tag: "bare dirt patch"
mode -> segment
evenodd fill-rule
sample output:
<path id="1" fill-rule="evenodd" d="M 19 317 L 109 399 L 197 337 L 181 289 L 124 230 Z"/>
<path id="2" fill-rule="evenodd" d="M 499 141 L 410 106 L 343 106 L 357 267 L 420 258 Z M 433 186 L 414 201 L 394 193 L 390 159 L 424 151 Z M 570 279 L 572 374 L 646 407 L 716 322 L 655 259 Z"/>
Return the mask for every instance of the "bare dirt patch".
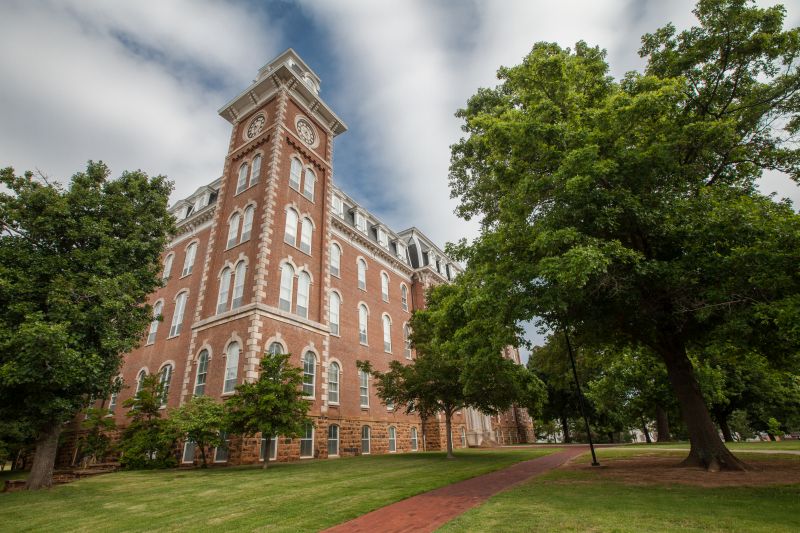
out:
<path id="1" fill-rule="evenodd" d="M 593 474 L 603 480 L 616 481 L 631 485 L 678 484 L 706 487 L 734 487 L 771 485 L 800 483 L 800 461 L 764 460 L 748 462 L 749 471 L 741 472 L 724 471 L 711 473 L 699 468 L 677 467 L 682 458 L 645 455 L 633 457 L 604 459 L 601 467 L 595 467 L 585 464 L 572 463 L 562 466 L 563 470 Z M 575 479 L 564 482 L 575 483 Z"/>

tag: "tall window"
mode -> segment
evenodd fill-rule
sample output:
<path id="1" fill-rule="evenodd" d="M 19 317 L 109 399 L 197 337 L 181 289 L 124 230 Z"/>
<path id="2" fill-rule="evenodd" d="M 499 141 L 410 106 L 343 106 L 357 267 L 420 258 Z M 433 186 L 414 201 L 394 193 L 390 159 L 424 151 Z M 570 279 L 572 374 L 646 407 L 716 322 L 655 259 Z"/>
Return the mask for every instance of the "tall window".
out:
<path id="1" fill-rule="evenodd" d="M 289 185 L 293 188 L 299 191 L 302 172 L 302 165 L 300 161 L 296 158 L 292 158 L 291 163 L 290 170 Z"/>
<path id="2" fill-rule="evenodd" d="M 408 324 L 404 324 L 403 328 L 404 350 L 404 355 L 406 359 L 411 359 L 411 347 L 410 330 Z"/>
<path id="3" fill-rule="evenodd" d="M 266 449 L 267 445 L 267 438 L 261 438 L 260 460 L 265 460 L 265 456 L 268 456 L 269 460 L 273 461 L 277 459 L 277 436 L 273 436 L 273 437 L 269 439 L 269 450 Z"/>
<path id="4" fill-rule="evenodd" d="M 240 242 L 244 242 L 250 239 L 252 229 L 255 210 L 255 207 L 251 205 L 246 208 L 244 212 L 242 231 L 240 239 Z"/>
<path id="5" fill-rule="evenodd" d="M 315 191 L 315 187 L 316 177 L 314 173 L 311 169 L 306 169 L 305 173 L 305 177 L 303 191 L 303 195 L 313 202 L 314 199 Z"/>
<path id="6" fill-rule="evenodd" d="M 363 370 L 359 370 L 359 381 L 360 403 L 360 407 L 369 407 L 369 374 Z"/>
<path id="7" fill-rule="evenodd" d="M 393 425 L 388 428 L 388 452 L 396 452 L 396 429 Z"/>
<path id="8" fill-rule="evenodd" d="M 341 250 L 337 244 L 331 242 L 330 249 L 330 273 L 335 276 L 339 277 L 340 275 Z"/>
<path id="9" fill-rule="evenodd" d="M 236 191 L 236 195 L 246 189 L 247 185 L 248 171 L 248 167 L 247 163 L 243 163 L 240 167 L 239 172 Z"/>
<path id="10" fill-rule="evenodd" d="M 312 235 L 313 227 L 311 221 L 307 218 L 303 218 L 301 226 L 300 249 L 307 254 L 311 254 L 312 242 Z"/>
<path id="11" fill-rule="evenodd" d="M 365 261 L 360 257 L 357 262 L 357 266 L 358 286 L 359 289 L 366 290 L 366 274 L 367 266 Z"/>
<path id="12" fill-rule="evenodd" d="M 261 155 L 256 155 L 252 162 L 252 170 L 250 180 L 250 184 L 251 186 L 258 183 L 260 177 L 261 161 Z"/>
<path id="13" fill-rule="evenodd" d="M 281 267 L 280 294 L 279 299 L 279 309 L 286 311 L 291 311 L 294 276 L 294 269 L 288 263 L 284 263 Z"/>
<path id="14" fill-rule="evenodd" d="M 235 309 L 241 306 L 243 302 L 243 298 L 245 279 L 246 266 L 244 261 L 240 261 L 236 266 L 235 271 L 233 296 L 231 308 Z"/>
<path id="15" fill-rule="evenodd" d="M 227 240 L 226 248 L 230 248 L 236 245 L 238 240 L 240 217 L 239 213 L 235 213 L 229 220 L 229 228 Z"/>
<path id="16" fill-rule="evenodd" d="M 163 307 L 163 303 L 160 301 L 155 304 L 153 308 L 153 319 L 151 322 L 147 340 L 147 344 L 151 344 L 155 342 L 158 327 Z"/>
<path id="17" fill-rule="evenodd" d="M 389 277 L 385 272 L 381 272 L 381 292 L 383 301 L 388 302 L 389 298 Z"/>
<path id="18" fill-rule="evenodd" d="M 203 349 L 198 358 L 198 363 L 194 393 L 195 396 L 203 396 L 205 391 L 205 387 L 207 375 L 209 356 L 208 350 Z"/>
<path id="19" fill-rule="evenodd" d="M 228 310 L 228 300 L 231 281 L 231 269 L 227 267 L 222 271 L 220 278 L 220 283 L 218 295 L 217 313 L 219 314 Z"/>
<path id="20" fill-rule="evenodd" d="M 110 396 L 108 407 L 109 414 L 114 414 L 115 412 L 116 407 L 118 398 L 118 392 L 113 392 Z"/>
<path id="21" fill-rule="evenodd" d="M 172 337 L 179 335 L 181 331 L 187 296 L 187 292 L 182 292 L 177 297 L 169 336 Z"/>
<path id="22" fill-rule="evenodd" d="M 142 389 L 144 380 L 147 375 L 147 371 L 145 369 L 141 369 L 137 376 L 137 382 L 135 391 L 135 395 L 138 395 L 139 393 Z"/>
<path id="23" fill-rule="evenodd" d="M 370 454 L 370 436 L 371 431 L 369 426 L 362 426 L 361 435 L 361 442 L 362 454 L 367 455 L 365 454 Z"/>
<path id="24" fill-rule="evenodd" d="M 328 427 L 328 456 L 339 456 L 339 425 L 333 424 Z"/>
<path id="25" fill-rule="evenodd" d="M 339 335 L 340 309 L 341 300 L 338 293 L 332 292 L 329 299 L 329 320 L 331 333 L 335 335 Z"/>
<path id="26" fill-rule="evenodd" d="M 186 250 L 185 260 L 181 276 L 186 276 L 192 272 L 196 256 L 197 247 L 197 243 L 191 243 Z"/>
<path id="27" fill-rule="evenodd" d="M 304 396 L 311 397 L 315 397 L 315 381 L 316 359 L 315 355 L 310 350 L 304 355 L 303 364 L 303 392 Z"/>
<path id="28" fill-rule="evenodd" d="M 314 430 L 314 426 L 310 423 L 306 423 L 304 433 L 300 440 L 300 458 L 310 458 L 314 456 L 313 450 Z"/>
<path id="29" fill-rule="evenodd" d="M 268 351 L 269 354 L 274 356 L 280 354 L 284 353 L 284 349 L 281 343 L 277 342 L 274 342 L 270 344 Z"/>
<path id="30" fill-rule="evenodd" d="M 464 427 L 462 426 L 460 430 L 460 432 L 461 444 L 462 448 L 466 448 L 467 446 L 466 432 Z"/>
<path id="31" fill-rule="evenodd" d="M 328 372 L 328 401 L 335 404 L 339 404 L 339 382 L 340 368 L 337 362 L 333 362 L 329 365 Z"/>
<path id="32" fill-rule="evenodd" d="M 165 280 L 169 279 L 174 258 L 174 254 L 170 253 L 165 259 L 164 264 L 162 279 Z"/>
<path id="33" fill-rule="evenodd" d="M 388 315 L 384 314 L 382 318 L 383 324 L 383 334 L 384 348 L 385 352 L 391 352 L 392 345 L 391 340 L 391 320 Z"/>
<path id="34" fill-rule="evenodd" d="M 227 462 L 229 454 L 229 440 L 227 435 L 225 431 L 220 431 L 220 439 L 222 440 L 223 444 L 215 449 L 214 462 Z"/>
<path id="35" fill-rule="evenodd" d="M 360 343 L 367 344 L 368 339 L 367 334 L 367 329 L 368 311 L 366 305 L 362 304 L 359 307 L 359 335 Z"/>
<path id="36" fill-rule="evenodd" d="M 298 277 L 298 285 L 297 296 L 296 313 L 300 316 L 307 318 L 308 316 L 309 300 L 310 286 L 311 280 L 310 276 L 306 271 L 301 271 Z"/>
<path id="37" fill-rule="evenodd" d="M 182 458 L 182 463 L 193 463 L 195 455 L 196 447 L 196 443 L 189 440 L 187 440 L 184 445 L 184 448 Z"/>
<path id="38" fill-rule="evenodd" d="M 286 212 L 286 219 L 284 239 L 285 242 L 293 246 L 296 244 L 297 228 L 298 220 L 298 216 L 297 212 L 293 209 L 289 208 Z"/>
<path id="39" fill-rule="evenodd" d="M 404 311 L 408 311 L 408 290 L 406 285 L 405 284 L 401 284 L 401 304 Z"/>
<path id="40" fill-rule="evenodd" d="M 165 407 L 167 403 L 173 369 L 172 364 L 168 364 L 163 367 L 160 373 L 160 377 L 161 395 L 160 401 L 161 407 Z"/>
<path id="41" fill-rule="evenodd" d="M 225 375 L 223 393 L 229 393 L 234 391 L 237 384 L 238 368 L 240 349 L 237 342 L 232 342 L 228 347 L 227 351 Z"/>
<path id="42" fill-rule="evenodd" d="M 411 431 L 410 442 L 412 451 L 417 451 L 418 449 L 418 439 L 417 428 L 412 426 Z"/>

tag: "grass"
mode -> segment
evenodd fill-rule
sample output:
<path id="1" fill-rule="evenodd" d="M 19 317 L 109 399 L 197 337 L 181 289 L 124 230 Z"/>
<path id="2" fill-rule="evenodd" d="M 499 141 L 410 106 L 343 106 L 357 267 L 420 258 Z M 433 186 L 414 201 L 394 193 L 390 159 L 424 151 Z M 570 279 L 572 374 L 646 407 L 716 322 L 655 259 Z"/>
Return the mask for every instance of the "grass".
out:
<path id="1" fill-rule="evenodd" d="M 445 525 L 439 532 L 593 531 L 635 532 L 642 531 L 719 532 L 740 531 L 765 532 L 800 531 L 800 484 L 776 486 L 707 488 L 673 484 L 655 485 L 630 485 L 616 481 L 602 480 L 590 471 L 556 470 L 509 491 L 501 493 Z M 624 449 L 598 449 L 601 464 L 604 459 L 628 457 L 642 452 L 628 446 Z M 684 453 L 663 451 L 658 455 L 680 458 Z M 749 453 L 745 460 L 757 460 L 759 454 Z M 588 454 L 575 459 L 588 461 Z"/>
<path id="2" fill-rule="evenodd" d="M 267 471 L 252 467 L 114 473 L 95 477 L 35 493 L 19 492 L 0 495 L 0 531 L 214 531 L 218 530 L 295 531 L 316 531 L 345 521 L 398 500 L 448 484 L 502 468 L 517 462 L 549 454 L 558 450 L 504 449 L 496 451 L 458 451 L 456 460 L 448 460 L 440 453 L 386 455 L 271 465 Z"/>
<path id="3" fill-rule="evenodd" d="M 725 443 L 730 450 L 735 451 L 768 450 L 781 450 L 800 451 L 800 440 L 786 440 L 777 442 L 741 442 Z M 647 448 L 660 447 L 689 449 L 689 442 L 661 442 L 663 443 L 641 444 L 632 444 L 623 446 L 634 448 Z"/>

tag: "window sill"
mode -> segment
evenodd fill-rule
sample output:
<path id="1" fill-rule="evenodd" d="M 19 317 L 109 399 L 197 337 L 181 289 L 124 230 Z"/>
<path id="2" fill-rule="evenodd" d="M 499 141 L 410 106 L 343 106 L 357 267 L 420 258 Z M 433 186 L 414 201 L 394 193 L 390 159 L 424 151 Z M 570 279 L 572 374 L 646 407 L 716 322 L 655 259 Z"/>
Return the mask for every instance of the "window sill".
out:
<path id="1" fill-rule="evenodd" d="M 364 342 L 360 342 L 360 345 L 365 347 L 369 347 L 368 343 Z"/>
<path id="2" fill-rule="evenodd" d="M 311 251 L 306 252 L 306 251 L 300 248 L 294 243 L 288 241 L 284 239 L 284 244 L 290 246 L 294 249 L 310 257 L 312 257 L 312 255 Z"/>
<path id="3" fill-rule="evenodd" d="M 190 271 L 186 273 L 182 273 L 179 279 L 183 279 L 191 275 L 193 271 Z"/>
<path id="4" fill-rule="evenodd" d="M 362 411 L 367 411 L 369 410 L 369 406 L 367 406 L 361 405 L 360 408 Z"/>
<path id="5" fill-rule="evenodd" d="M 315 401 L 315 396 L 303 396 L 302 399 L 307 400 Z"/>
<path id="6" fill-rule="evenodd" d="M 328 403 L 329 407 L 334 407 L 338 408 L 340 405 L 340 403 L 338 402 L 330 402 Z"/>
<path id="7" fill-rule="evenodd" d="M 339 338 L 341 338 L 341 334 L 337 333 L 330 332 L 332 333 L 329 335 Z"/>
<path id="8" fill-rule="evenodd" d="M 180 335 L 180 333 L 167 337 L 167 340 L 173 339 L 179 337 Z"/>
<path id="9" fill-rule="evenodd" d="M 341 279 L 341 275 L 338 273 L 336 273 L 330 272 L 330 275 L 338 279 Z"/>

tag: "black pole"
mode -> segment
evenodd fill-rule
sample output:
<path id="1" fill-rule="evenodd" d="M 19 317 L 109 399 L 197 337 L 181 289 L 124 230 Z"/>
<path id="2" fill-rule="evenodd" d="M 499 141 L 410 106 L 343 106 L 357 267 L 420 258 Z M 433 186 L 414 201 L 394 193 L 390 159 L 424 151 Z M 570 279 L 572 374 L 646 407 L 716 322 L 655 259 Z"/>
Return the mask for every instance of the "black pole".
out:
<path id="1" fill-rule="evenodd" d="M 577 390 L 580 409 L 585 422 L 587 434 L 592 456 L 592 466 L 601 466 L 597 460 L 593 443 L 590 426 L 586 412 L 581 389 L 577 373 L 575 361 L 566 326 L 564 329 L 564 333 L 572 368 L 574 380 Z"/>

